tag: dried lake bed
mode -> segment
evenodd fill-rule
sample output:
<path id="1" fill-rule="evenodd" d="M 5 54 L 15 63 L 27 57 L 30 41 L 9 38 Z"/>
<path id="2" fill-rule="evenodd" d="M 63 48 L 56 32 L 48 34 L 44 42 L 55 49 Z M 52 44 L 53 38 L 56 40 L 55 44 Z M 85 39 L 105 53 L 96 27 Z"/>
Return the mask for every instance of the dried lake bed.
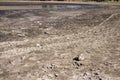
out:
<path id="1" fill-rule="evenodd" d="M 105 7 L 95 8 L 80 8 L 72 6 L 66 8 L 61 6 L 57 7 L 44 6 L 42 7 L 37 5 L 35 6 L 26 6 L 29 8 L 22 6 L 20 7 L 12 6 L 12 8 L 3 6 L 0 11 L 0 80 L 57 80 L 120 80 L 120 6 L 110 5 Z"/>

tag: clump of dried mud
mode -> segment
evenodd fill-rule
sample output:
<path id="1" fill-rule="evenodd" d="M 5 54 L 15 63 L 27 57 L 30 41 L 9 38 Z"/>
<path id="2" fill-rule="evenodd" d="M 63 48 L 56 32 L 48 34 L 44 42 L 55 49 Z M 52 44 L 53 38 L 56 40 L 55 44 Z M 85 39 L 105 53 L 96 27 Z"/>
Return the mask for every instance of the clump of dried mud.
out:
<path id="1" fill-rule="evenodd" d="M 110 6 L 110 7 L 95 9 L 61 10 L 50 10 L 52 11 L 46 10 L 47 11 L 41 10 L 6 10 L 2 10 L 0 14 L 0 80 L 120 80 L 120 10 L 119 6 Z"/>

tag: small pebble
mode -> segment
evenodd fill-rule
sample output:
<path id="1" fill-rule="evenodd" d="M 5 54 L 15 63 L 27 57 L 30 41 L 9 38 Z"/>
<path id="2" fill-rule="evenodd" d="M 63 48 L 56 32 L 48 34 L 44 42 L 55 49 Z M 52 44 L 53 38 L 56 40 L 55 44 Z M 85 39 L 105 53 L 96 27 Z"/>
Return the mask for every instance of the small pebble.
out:
<path id="1" fill-rule="evenodd" d="M 72 59 L 76 61 L 81 61 L 85 59 L 85 58 L 83 54 L 81 54 L 76 57 Z"/>
<path id="2" fill-rule="evenodd" d="M 83 54 L 80 54 L 78 57 L 79 61 L 82 60 L 86 59 L 85 58 Z"/>

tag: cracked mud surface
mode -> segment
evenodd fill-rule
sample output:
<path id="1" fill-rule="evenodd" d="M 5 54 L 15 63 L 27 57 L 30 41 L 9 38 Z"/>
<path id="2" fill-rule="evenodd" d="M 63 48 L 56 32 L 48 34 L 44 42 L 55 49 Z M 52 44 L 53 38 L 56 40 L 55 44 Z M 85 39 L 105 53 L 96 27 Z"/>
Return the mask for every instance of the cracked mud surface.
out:
<path id="1" fill-rule="evenodd" d="M 111 6 L 106 8 L 92 9 L 64 10 L 27 10 L 1 10 L 0 13 L 0 80 L 120 80 L 120 6 Z"/>

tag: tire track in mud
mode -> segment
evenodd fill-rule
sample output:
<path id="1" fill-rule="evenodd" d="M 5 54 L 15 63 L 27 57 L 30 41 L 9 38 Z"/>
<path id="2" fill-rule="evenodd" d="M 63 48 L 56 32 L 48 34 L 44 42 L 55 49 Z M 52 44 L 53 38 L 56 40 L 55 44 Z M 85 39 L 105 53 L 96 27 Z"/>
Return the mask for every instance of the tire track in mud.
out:
<path id="1" fill-rule="evenodd" d="M 5 42 L 1 44 L 0 44 L 2 47 L 0 48 L 6 48 L 6 50 L 2 52 L 0 53 L 2 53 L 1 57 L 4 57 L 2 56 L 6 55 L 6 58 L 10 56 L 11 54 L 11 57 L 14 56 L 18 55 L 18 53 L 21 54 L 28 53 L 35 50 L 47 50 L 45 51 L 53 49 L 51 50 L 57 50 L 62 48 L 63 49 L 67 49 L 67 46 L 77 45 L 76 46 L 80 44 L 82 47 L 82 45 L 86 46 L 97 45 L 99 44 L 99 45 L 99 46 L 103 44 L 101 42 L 99 43 L 100 42 L 99 41 L 95 43 L 97 37 L 92 36 L 86 37 L 91 34 L 89 32 L 88 30 L 85 34 L 85 32 L 77 34 L 74 34 L 62 36 L 52 37 L 45 39 L 41 40 L 41 38 L 27 39 L 29 40 L 21 41 L 15 41 L 9 42 L 10 45 L 8 46 L 8 41 L 7 43 Z M 15 47 L 18 46 L 21 45 L 22 47 L 20 48 Z M 24 47 L 24 46 L 29 45 L 30 43 L 30 46 Z M 38 45 L 40 47 L 37 47 L 37 43 Z M 89 45 L 89 41 L 91 42 Z M 80 35 L 83 34 L 85 35 Z"/>
<path id="2" fill-rule="evenodd" d="M 63 48 L 65 48 L 66 50 L 67 46 L 78 44 L 78 43 L 82 45 L 82 44 L 86 43 L 86 46 L 92 46 L 93 44 L 101 46 L 102 45 L 106 43 L 102 42 L 108 40 L 104 38 L 102 39 L 98 38 L 100 37 L 94 36 L 90 36 L 93 34 L 94 34 L 94 32 L 92 33 L 90 32 L 97 30 L 96 27 L 93 29 L 92 29 L 89 31 L 84 32 L 76 34 L 72 34 L 63 36 L 47 37 L 49 38 L 43 39 L 41 41 L 41 38 L 27 39 L 29 40 L 20 41 L 6 42 L 2 42 L 4 43 L 0 44 L 0 46 L 3 46 L 0 48 L 6 48 L 9 50 L 6 50 L 0 53 L 4 54 L 0 56 L 3 57 L 5 54 L 7 59 L 8 55 L 11 57 L 13 56 L 11 55 L 15 56 L 19 54 L 17 53 L 21 54 L 28 53 L 35 50 L 46 50 L 46 51 L 51 49 L 56 50 Z M 22 46 L 24 47 L 22 48 L 17 48 L 15 47 L 20 45 Z M 32 44 L 32 46 L 26 47 L 23 46 L 28 45 L 31 44 Z M 114 16 L 112 15 L 109 17 L 111 18 L 119 14 L 115 14 Z M 13 48 L 12 49 L 8 49 L 11 47 L 13 46 Z M 98 41 L 95 44 L 95 42 L 97 39 Z M 89 37 L 85 37 L 89 35 L 90 35 Z M 39 47 L 36 46 L 37 43 Z M 91 44 L 88 43 L 91 42 Z M 99 27 L 101 26 L 100 24 Z M 7 45 L 10 44 L 9 46 Z M 95 47 L 97 47 L 96 45 Z M 108 19 L 107 20 L 108 22 Z"/>
<path id="3" fill-rule="evenodd" d="M 54 43 L 46 44 L 47 45 L 41 46 L 41 48 L 38 47 L 25 47 L 23 46 L 23 48 L 13 48 L 14 49 L 6 50 L 6 51 L 2 52 L 3 56 L 6 55 L 6 58 L 9 57 L 8 55 L 10 55 L 12 57 L 12 56 L 15 56 L 19 54 L 24 54 L 24 53 L 28 53 L 35 50 L 46 50 L 47 51 L 47 50 L 50 50 L 53 49 L 53 50 L 57 50 L 62 48 L 62 49 L 66 49 L 67 48 L 67 46 L 70 46 L 70 45 L 75 45 L 75 44 L 77 45 L 79 43 L 80 44 L 80 43 L 84 43 L 84 40 L 83 41 L 82 40 L 75 40 L 73 39 L 72 41 L 67 41 L 67 42 L 64 42 L 64 41 L 63 42 L 58 42 L 56 43 L 54 42 Z M 32 44 L 39 44 L 39 43 L 32 43 Z M 44 42 L 44 43 L 47 43 L 47 42 Z M 88 41 L 87 41 L 88 44 Z M 2 55 L 1 56 L 2 57 Z M 86 41 L 86 40 L 85 40 Z M 91 43 L 92 44 L 92 43 Z M 81 44 L 82 45 L 82 44 Z M 41 49 L 42 48 L 42 49 Z"/>

